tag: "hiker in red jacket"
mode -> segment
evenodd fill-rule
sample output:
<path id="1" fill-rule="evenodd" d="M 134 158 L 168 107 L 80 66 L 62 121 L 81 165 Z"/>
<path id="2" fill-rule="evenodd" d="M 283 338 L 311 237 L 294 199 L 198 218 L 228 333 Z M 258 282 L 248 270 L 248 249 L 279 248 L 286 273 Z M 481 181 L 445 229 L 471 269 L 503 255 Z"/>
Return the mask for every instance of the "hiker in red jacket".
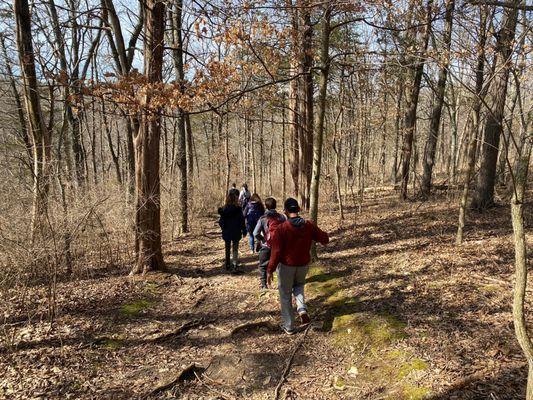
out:
<path id="1" fill-rule="evenodd" d="M 304 290 L 306 274 L 309 268 L 311 243 L 315 241 L 325 245 L 329 242 L 329 235 L 320 229 L 311 221 L 307 221 L 298 215 L 300 208 L 295 198 L 288 198 L 283 207 L 289 220 L 278 226 L 271 240 L 271 256 L 267 271 L 267 284 L 271 287 L 273 271 L 277 270 L 278 280 L 278 286 L 280 297 L 282 323 L 281 328 L 288 334 L 295 334 L 294 319 L 294 314 L 292 306 L 292 294 L 295 297 L 297 308 L 302 324 L 308 324 L 310 320 L 305 303 Z"/>

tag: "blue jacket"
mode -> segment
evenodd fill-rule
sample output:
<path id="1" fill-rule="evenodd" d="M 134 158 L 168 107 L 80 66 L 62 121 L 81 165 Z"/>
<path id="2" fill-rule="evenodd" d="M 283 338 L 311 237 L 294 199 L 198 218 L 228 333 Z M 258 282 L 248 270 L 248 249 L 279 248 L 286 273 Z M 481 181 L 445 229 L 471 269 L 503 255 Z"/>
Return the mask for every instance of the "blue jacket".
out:
<path id="1" fill-rule="evenodd" d="M 244 210 L 244 214 L 246 221 L 246 227 L 248 232 L 252 235 L 257 223 L 265 211 L 261 203 L 257 202 L 251 201 L 246 206 Z"/>
<path id="2" fill-rule="evenodd" d="M 218 209 L 218 213 L 220 214 L 219 224 L 222 230 L 222 238 L 226 241 L 237 241 L 246 235 L 246 231 L 245 220 L 241 208 L 237 206 L 233 205 L 228 205 Z"/>

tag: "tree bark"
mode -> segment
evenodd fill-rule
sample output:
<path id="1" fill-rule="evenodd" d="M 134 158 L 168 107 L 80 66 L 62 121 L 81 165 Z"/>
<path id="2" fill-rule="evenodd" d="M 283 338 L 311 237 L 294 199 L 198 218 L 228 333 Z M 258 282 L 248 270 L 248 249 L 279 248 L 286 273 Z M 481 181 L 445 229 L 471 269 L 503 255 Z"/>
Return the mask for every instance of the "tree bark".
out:
<path id="1" fill-rule="evenodd" d="M 513 319 L 516 337 L 528 362 L 529 367 L 526 394 L 526 400 L 533 400 L 533 345 L 527 329 L 527 324 L 524 310 L 526 293 L 528 271 L 527 252 L 527 240 L 525 235 L 524 222 L 524 207 L 531 150 L 531 138 L 528 138 L 525 146 L 519 158 L 513 184 L 514 188 L 514 194 L 511 201 L 511 212 L 513 231 L 515 250 L 515 278 L 513 302 Z"/>
<path id="2" fill-rule="evenodd" d="M 401 132 L 400 128 L 401 124 L 401 107 L 403 99 L 404 89 L 404 83 L 403 79 L 400 79 L 398 87 L 398 95 L 396 104 L 395 127 L 395 139 L 391 179 L 393 184 L 396 185 L 398 177 L 398 150 Z"/>
<path id="3" fill-rule="evenodd" d="M 17 45 L 24 89 L 24 97 L 32 140 L 34 166 L 33 171 L 33 206 L 31 228 L 32 241 L 36 239 L 36 233 L 43 228 L 43 220 L 48 208 L 48 204 L 51 146 L 51 135 L 44 121 L 42 113 L 35 64 L 35 58 L 32 40 L 31 17 L 29 9 L 28 0 L 14 0 L 14 7 L 17 35 Z"/>
<path id="4" fill-rule="evenodd" d="M 300 190 L 300 136 L 302 135 L 300 109 L 300 90 L 299 90 L 301 79 L 296 75 L 300 72 L 299 67 L 299 54 L 300 50 L 299 39 L 299 25 L 298 10 L 293 4 L 292 0 L 286 0 L 287 6 L 289 13 L 291 24 L 291 52 L 290 69 L 292 78 L 289 84 L 289 97 L 288 101 L 289 115 L 289 142 L 290 140 L 289 150 L 291 155 L 290 160 L 290 172 L 293 184 L 293 196 L 298 197 Z"/>
<path id="5" fill-rule="evenodd" d="M 425 63 L 423 59 L 425 55 L 428 45 L 431 26 L 431 16 L 432 0 L 428 0 L 427 5 L 427 14 L 422 41 L 422 48 L 418 55 L 418 61 L 412 60 L 413 64 L 412 71 L 413 78 L 408 105 L 404 119 L 404 131 L 405 129 L 402 151 L 401 179 L 400 198 L 405 201 L 408 196 L 408 185 L 410 172 L 414 133 L 416 125 L 418 101 L 420 91 L 420 87 Z"/>
<path id="6" fill-rule="evenodd" d="M 500 137 L 503 128 L 502 124 L 505 110 L 508 77 L 512 63 L 511 57 L 513 49 L 513 43 L 517 22 L 519 0 L 512 1 L 515 7 L 505 9 L 502 20 L 502 27 L 498 35 L 495 52 L 495 70 L 489 96 L 487 100 L 488 112 L 484 128 L 481 166 L 476 186 L 476 191 L 472 203 L 472 208 L 481 210 L 494 205 L 494 190 Z"/>
<path id="7" fill-rule="evenodd" d="M 450 49 L 453 21 L 453 14 L 455 6 L 455 0 L 448 0 L 446 6 L 444 41 L 444 47 L 443 51 L 445 52 L 443 63 L 440 69 L 435 95 L 436 99 L 431 115 L 430 127 L 424 154 L 423 167 L 423 174 L 421 182 L 420 195 L 425 198 L 430 195 L 433 168 L 435 161 L 437 142 L 441 119 L 442 109 L 444 104 L 444 100 L 446 84 L 450 59 Z"/>
<path id="8" fill-rule="evenodd" d="M 458 228 L 456 238 L 456 244 L 461 244 L 463 240 L 464 229 L 466 221 L 466 214 L 468 201 L 469 187 L 474 173 L 478 143 L 479 124 L 481 107 L 481 101 L 484 95 L 483 85 L 484 81 L 485 57 L 485 48 L 487 33 L 487 9 L 480 6 L 479 43 L 479 51 L 477 59 L 477 63 L 475 72 L 476 80 L 476 84 L 472 112 L 472 122 L 470 134 L 470 140 L 468 148 L 468 161 L 467 168 L 465 172 L 464 185 L 460 202 L 460 206 L 458 222 Z"/>
<path id="9" fill-rule="evenodd" d="M 160 197 L 160 148 L 159 150 L 162 117 L 159 110 L 150 110 L 150 94 L 146 93 L 143 100 L 147 108 L 142 113 L 140 130 L 135 139 L 136 213 L 136 233 L 138 246 L 137 261 L 131 273 L 145 273 L 152 270 L 165 270 L 161 246 Z M 147 0 L 145 4 L 146 23 L 145 28 L 145 49 L 144 53 L 145 73 L 148 82 L 155 84 L 162 82 L 162 76 L 165 22 L 165 3 L 161 0 Z"/>
<path id="10" fill-rule="evenodd" d="M 310 195 L 310 219 L 317 222 L 319 201 L 319 188 L 322 160 L 322 154 L 325 118 L 327 103 L 327 89 L 330 65 L 329 52 L 331 12 L 332 14 L 331 6 L 328 4 L 324 6 L 324 14 L 322 19 L 321 44 L 320 56 L 321 68 L 319 87 L 318 112 L 317 117 L 316 132 L 314 136 L 313 151 L 312 177 Z M 313 258 L 316 258 L 316 247 L 314 243 L 311 250 Z"/>
<path id="11" fill-rule="evenodd" d="M 310 9 L 311 5 L 308 0 L 297 0 L 300 31 L 297 33 L 300 39 L 299 52 L 300 90 L 300 94 L 299 99 L 301 103 L 299 110 L 301 114 L 301 129 L 299 137 L 299 151 L 300 159 L 299 163 L 300 177 L 300 192 L 301 206 L 309 210 L 310 204 L 310 199 L 312 172 L 313 146 L 314 146 L 313 135 L 314 114 L 313 107 L 313 77 L 311 70 L 313 62 L 312 51 L 313 42 L 312 44 L 313 29 L 310 16 Z"/>
<path id="12" fill-rule="evenodd" d="M 186 112 L 182 109 L 178 107 L 178 150 L 178 155 L 177 159 L 178 165 L 180 184 L 179 197 L 180 219 L 180 232 L 185 233 L 189 231 L 188 222 L 188 188 L 187 153 L 186 149 L 187 145 L 186 118 L 185 119 Z M 183 0 L 175 0 L 173 9 L 171 13 L 174 46 L 173 55 L 174 67 L 176 75 L 181 87 L 184 87 L 185 74 L 184 71 L 183 50 L 182 27 L 182 18 Z"/>

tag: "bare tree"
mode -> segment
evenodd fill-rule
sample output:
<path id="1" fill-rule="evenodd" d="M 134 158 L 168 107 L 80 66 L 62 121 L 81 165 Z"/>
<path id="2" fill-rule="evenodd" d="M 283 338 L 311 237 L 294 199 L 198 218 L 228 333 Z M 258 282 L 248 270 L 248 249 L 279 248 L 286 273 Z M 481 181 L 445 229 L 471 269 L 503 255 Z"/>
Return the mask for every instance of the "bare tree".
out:
<path id="1" fill-rule="evenodd" d="M 425 148 L 423 164 L 423 173 L 420 190 L 421 197 L 427 197 L 430 193 L 433 169 L 435 158 L 438 135 L 441 121 L 442 110 L 444 103 L 444 98 L 450 58 L 450 50 L 453 21 L 453 16 L 455 5 L 455 0 L 447 0 L 446 4 L 444 41 L 444 57 L 439 73 L 435 96 L 436 100 L 431 113 L 430 128 Z"/>
<path id="2" fill-rule="evenodd" d="M 160 106 L 150 110 L 151 100 L 149 90 L 143 97 L 143 103 L 148 109 L 142 113 L 139 133 L 135 137 L 136 214 L 136 226 L 137 260 L 131 274 L 155 270 L 166 270 L 161 248 L 160 171 L 160 147 L 161 124 L 162 120 Z M 165 3 L 161 0 L 147 0 L 144 12 L 146 16 L 145 29 L 145 47 L 144 51 L 145 73 L 148 83 L 155 84 L 162 82 L 165 20 Z"/>
<path id="3" fill-rule="evenodd" d="M 509 73 L 511 66 L 511 56 L 513 52 L 513 41 L 517 23 L 519 0 L 513 1 L 514 7 L 509 7 L 504 9 L 500 30 L 497 36 L 495 55 L 495 68 L 487 103 L 488 113 L 484 128 L 481 166 L 477 181 L 475 194 L 472 203 L 472 208 L 483 209 L 489 207 L 494 203 L 494 190 L 500 138 L 502 132 Z"/>
<path id="4" fill-rule="evenodd" d="M 27 0 L 14 0 L 14 6 L 17 34 L 17 44 L 23 81 L 24 97 L 29 124 L 31 132 L 34 164 L 33 173 L 34 185 L 33 189 L 32 238 L 34 239 L 38 230 L 43 227 L 43 219 L 48 209 L 48 202 L 51 148 L 51 135 L 42 115 L 40 96 L 35 64 L 35 58 L 32 39 L 31 17 Z"/>
<path id="5" fill-rule="evenodd" d="M 180 229 L 182 233 L 188 232 L 188 182 L 187 145 L 187 126 L 186 113 L 181 107 L 177 109 L 178 116 L 178 153 L 177 160 L 180 183 L 179 197 L 180 217 Z M 175 71 L 179 84 L 183 87 L 185 79 L 183 55 L 182 20 L 183 4 L 183 0 L 175 0 L 173 4 L 173 9 L 170 10 L 173 38 L 173 58 Z M 187 122 L 190 130 L 190 121 Z"/>
<path id="6" fill-rule="evenodd" d="M 411 70 L 411 79 L 412 79 L 407 108 L 404 118 L 404 137 L 402 149 L 401 179 L 400 198 L 404 200 L 408 198 L 408 187 L 411 165 L 411 160 L 413 149 L 413 141 L 416 126 L 420 89 L 425 61 L 425 55 L 428 45 L 431 26 L 432 4 L 432 0 L 428 0 L 427 5 L 426 19 L 417 54 L 410 58 Z"/>

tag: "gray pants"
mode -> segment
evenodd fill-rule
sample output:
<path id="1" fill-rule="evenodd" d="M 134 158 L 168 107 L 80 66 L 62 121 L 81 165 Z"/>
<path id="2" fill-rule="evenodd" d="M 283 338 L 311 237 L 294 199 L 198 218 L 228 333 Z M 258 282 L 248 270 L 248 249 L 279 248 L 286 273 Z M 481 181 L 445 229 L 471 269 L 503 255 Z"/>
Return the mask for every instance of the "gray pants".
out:
<path id="1" fill-rule="evenodd" d="M 285 329 L 290 330 L 294 329 L 294 311 L 292 305 L 292 294 L 295 297 L 298 313 L 306 312 L 307 308 L 305 304 L 304 290 L 305 280 L 309 267 L 307 266 L 287 266 L 280 263 L 277 268 L 278 280 L 278 286 L 280 297 L 282 323 Z"/>
<path id="2" fill-rule="evenodd" d="M 270 248 L 266 247 L 264 247 L 259 250 L 258 259 L 259 257 L 259 263 L 260 281 L 262 289 L 267 287 L 267 268 L 269 263 L 271 252 Z"/>

